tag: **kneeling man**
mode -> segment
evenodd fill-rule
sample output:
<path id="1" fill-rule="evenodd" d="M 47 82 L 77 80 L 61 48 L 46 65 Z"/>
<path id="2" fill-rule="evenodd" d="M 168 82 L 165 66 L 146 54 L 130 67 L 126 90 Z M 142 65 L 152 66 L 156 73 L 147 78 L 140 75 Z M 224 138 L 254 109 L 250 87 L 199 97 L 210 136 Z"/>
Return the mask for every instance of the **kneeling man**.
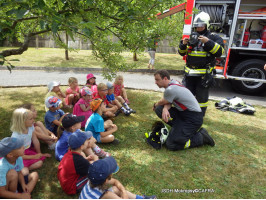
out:
<path id="1" fill-rule="evenodd" d="M 172 127 L 170 131 L 169 135 L 166 141 L 166 147 L 170 150 L 179 150 L 207 145 L 214 146 L 215 142 L 208 133 L 207 130 L 201 127 L 203 123 L 203 115 L 200 107 L 196 99 L 193 94 L 178 81 L 170 80 L 170 76 L 167 70 L 159 70 L 154 73 L 155 82 L 159 88 L 165 88 L 164 96 L 161 100 L 154 104 L 153 110 L 154 110 L 159 118 L 161 118 L 168 124 Z"/>

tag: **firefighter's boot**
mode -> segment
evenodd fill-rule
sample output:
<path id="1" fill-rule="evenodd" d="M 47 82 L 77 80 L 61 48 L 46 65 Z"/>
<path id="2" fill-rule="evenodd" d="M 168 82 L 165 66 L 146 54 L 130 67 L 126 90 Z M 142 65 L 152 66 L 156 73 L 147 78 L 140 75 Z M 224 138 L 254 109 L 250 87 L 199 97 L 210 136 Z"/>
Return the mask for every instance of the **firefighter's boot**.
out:
<path id="1" fill-rule="evenodd" d="M 203 137 L 203 145 L 206 145 L 215 146 L 215 143 L 211 136 L 210 136 L 205 128 L 201 128 L 199 131 L 199 132 Z"/>

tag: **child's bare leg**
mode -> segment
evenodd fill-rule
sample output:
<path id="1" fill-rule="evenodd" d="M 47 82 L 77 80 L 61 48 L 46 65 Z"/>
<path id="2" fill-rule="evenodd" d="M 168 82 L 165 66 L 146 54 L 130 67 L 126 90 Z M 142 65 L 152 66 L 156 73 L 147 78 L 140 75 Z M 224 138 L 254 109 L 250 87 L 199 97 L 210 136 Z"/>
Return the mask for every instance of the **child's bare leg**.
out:
<path id="1" fill-rule="evenodd" d="M 108 129 L 110 127 L 112 127 L 110 126 L 114 123 L 110 120 L 111 119 L 107 120 L 104 122 L 104 129 Z"/>
<path id="2" fill-rule="evenodd" d="M 30 166 L 29 165 L 29 170 L 34 170 L 42 167 L 43 163 L 43 161 L 39 160 L 41 161 L 39 161 L 35 163 Z"/>
<path id="3" fill-rule="evenodd" d="M 6 177 L 6 190 L 13 192 L 16 192 L 17 188 L 18 180 L 18 172 L 13 169 L 12 169 L 8 171 Z"/>
<path id="4" fill-rule="evenodd" d="M 36 185 L 38 181 L 38 179 L 39 177 L 37 172 L 34 172 L 30 173 L 28 177 L 29 179 L 29 181 L 27 185 L 28 187 L 28 192 L 31 193 Z"/>
<path id="5" fill-rule="evenodd" d="M 109 143 L 113 141 L 114 141 L 114 136 L 112 135 L 107 135 L 109 136 L 101 137 L 101 142 L 104 143 Z"/>
<path id="6" fill-rule="evenodd" d="M 120 190 L 115 186 L 112 187 L 112 188 L 115 194 L 121 198 L 122 198 L 122 195 Z M 136 199 L 136 195 L 126 190 L 126 192 L 129 200 L 130 199 Z"/>
<path id="7" fill-rule="evenodd" d="M 108 117 L 114 117 L 116 115 L 114 113 L 110 111 L 106 111 L 105 113 L 104 111 L 104 115 Z"/>
<path id="8" fill-rule="evenodd" d="M 35 128 L 35 132 L 38 139 L 43 141 L 48 144 L 49 144 L 49 145 L 54 143 L 49 135 L 44 132 L 43 131 L 39 126 L 36 126 Z"/>
<path id="9" fill-rule="evenodd" d="M 29 168 L 28 167 L 24 167 L 24 169 L 23 167 L 21 171 L 23 175 L 24 176 L 29 174 Z"/>
<path id="10" fill-rule="evenodd" d="M 117 107 L 119 109 L 123 106 L 121 104 L 116 98 L 113 102 Z"/>
<path id="11" fill-rule="evenodd" d="M 69 105 L 73 105 L 74 95 L 75 94 L 70 94 L 68 97 L 68 103 Z"/>
<path id="12" fill-rule="evenodd" d="M 118 101 L 122 104 L 126 101 L 120 96 L 118 96 L 116 97 Z"/>
<path id="13" fill-rule="evenodd" d="M 128 99 L 127 94 L 125 88 L 122 88 L 122 96 L 125 100 Z"/>

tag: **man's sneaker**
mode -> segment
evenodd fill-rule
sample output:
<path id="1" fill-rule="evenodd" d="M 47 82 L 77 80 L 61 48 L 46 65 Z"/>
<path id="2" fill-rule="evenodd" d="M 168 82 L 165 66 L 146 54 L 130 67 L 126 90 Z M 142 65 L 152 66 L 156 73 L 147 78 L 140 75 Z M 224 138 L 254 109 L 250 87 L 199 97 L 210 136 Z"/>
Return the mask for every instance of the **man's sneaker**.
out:
<path id="1" fill-rule="evenodd" d="M 56 145 L 56 143 L 51 143 L 53 144 L 49 144 L 48 147 L 49 150 L 54 150 Z"/>
<path id="2" fill-rule="evenodd" d="M 206 144 L 211 146 L 215 146 L 215 143 L 211 136 L 209 135 L 207 130 L 205 128 L 201 128 L 199 131 L 203 137 L 203 144 Z"/>
<path id="3" fill-rule="evenodd" d="M 110 144 L 117 145 L 119 144 L 119 140 L 118 139 L 114 139 Z"/>
<path id="4" fill-rule="evenodd" d="M 156 195 L 149 196 L 145 195 L 143 195 L 144 199 L 157 199 Z"/>
<path id="5" fill-rule="evenodd" d="M 136 111 L 130 108 L 130 109 L 127 110 L 131 113 L 136 113 Z"/>
<path id="6" fill-rule="evenodd" d="M 127 110 L 123 113 L 127 116 L 128 116 L 132 113 L 128 110 Z"/>

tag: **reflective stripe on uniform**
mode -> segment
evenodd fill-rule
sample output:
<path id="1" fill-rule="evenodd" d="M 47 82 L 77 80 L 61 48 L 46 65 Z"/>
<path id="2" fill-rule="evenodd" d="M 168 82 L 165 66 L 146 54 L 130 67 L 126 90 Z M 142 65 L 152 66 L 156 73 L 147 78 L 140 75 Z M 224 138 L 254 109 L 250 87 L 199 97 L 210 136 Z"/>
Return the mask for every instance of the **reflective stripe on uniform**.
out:
<path id="1" fill-rule="evenodd" d="M 206 69 L 192 69 L 186 66 L 185 68 L 185 72 L 189 74 L 205 74 L 206 73 Z"/>
<path id="2" fill-rule="evenodd" d="M 212 47 L 214 48 L 210 50 L 210 53 L 215 54 L 218 50 L 220 46 L 219 44 L 215 43 L 214 47 Z"/>
<path id="3" fill-rule="evenodd" d="M 191 140 L 188 140 L 185 145 L 184 148 L 185 149 L 189 148 L 191 144 Z"/>
<path id="4" fill-rule="evenodd" d="M 206 103 L 199 103 L 199 106 L 202 107 L 207 107 L 208 106 L 208 102 L 204 102 Z"/>
<path id="5" fill-rule="evenodd" d="M 181 53 L 186 53 L 187 49 L 187 48 L 184 50 L 183 50 L 179 48 L 178 47 L 178 51 Z"/>
<path id="6" fill-rule="evenodd" d="M 207 55 L 208 53 L 204 51 L 192 51 L 187 54 L 190 56 L 203 57 L 207 57 Z"/>

